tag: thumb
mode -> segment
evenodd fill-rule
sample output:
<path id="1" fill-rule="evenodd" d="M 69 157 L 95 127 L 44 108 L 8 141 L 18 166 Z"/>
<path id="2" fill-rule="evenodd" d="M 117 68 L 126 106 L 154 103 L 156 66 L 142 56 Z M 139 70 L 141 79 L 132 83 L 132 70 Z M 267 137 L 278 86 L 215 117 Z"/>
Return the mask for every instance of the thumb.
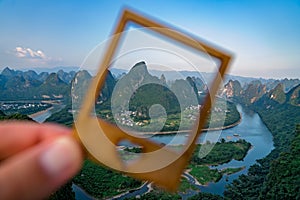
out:
<path id="1" fill-rule="evenodd" d="M 50 142 L 40 143 L 0 163 L 0 199 L 41 199 L 47 197 L 52 192 L 67 181 L 70 178 L 75 175 L 78 170 L 80 169 L 82 161 L 82 154 L 79 146 L 72 138 L 64 136 L 65 137 L 60 137 Z"/>

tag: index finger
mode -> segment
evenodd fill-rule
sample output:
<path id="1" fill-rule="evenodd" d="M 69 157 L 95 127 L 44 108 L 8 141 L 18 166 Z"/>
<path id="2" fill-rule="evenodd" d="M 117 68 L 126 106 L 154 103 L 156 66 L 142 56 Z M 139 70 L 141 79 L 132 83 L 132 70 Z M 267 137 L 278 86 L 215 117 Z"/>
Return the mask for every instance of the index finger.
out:
<path id="1" fill-rule="evenodd" d="M 5 159 L 31 146 L 46 140 L 60 136 L 65 135 L 71 134 L 71 130 L 67 128 L 58 125 L 50 124 L 39 124 L 31 122 L 25 122 L 16 121 L 12 122 L 0 122 L 0 161 Z"/>

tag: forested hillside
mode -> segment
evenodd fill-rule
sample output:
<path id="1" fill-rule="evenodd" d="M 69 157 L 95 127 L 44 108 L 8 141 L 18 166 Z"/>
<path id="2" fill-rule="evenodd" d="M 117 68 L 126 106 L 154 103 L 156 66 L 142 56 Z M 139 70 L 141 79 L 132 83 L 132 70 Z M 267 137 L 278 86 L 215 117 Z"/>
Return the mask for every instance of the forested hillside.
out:
<path id="1" fill-rule="evenodd" d="M 32 119 L 26 115 L 20 114 L 18 113 L 10 115 L 7 115 L 0 110 L 0 121 L 7 120 L 27 120 L 32 121 Z"/>
<path id="2" fill-rule="evenodd" d="M 300 142 L 299 139 L 299 125 L 296 131 L 297 124 L 300 124 L 300 106 L 293 103 L 291 103 L 296 101 L 294 96 L 284 92 L 283 87 L 280 82 L 277 86 L 269 91 L 267 91 L 262 95 L 256 91 L 257 97 L 253 94 L 241 95 L 246 92 L 241 91 L 240 96 L 233 96 L 233 100 L 248 106 L 251 109 L 256 111 L 261 117 L 263 121 L 271 132 L 274 138 L 274 143 L 275 149 L 266 157 L 258 161 L 259 164 L 253 165 L 249 170 L 248 175 L 241 175 L 238 179 L 233 181 L 232 184 L 228 185 L 224 194 L 226 199 L 295 199 L 299 198 L 299 177 L 295 174 L 299 174 L 300 166 L 300 162 L 299 151 Z M 299 90 L 299 85 L 291 89 L 292 93 Z M 264 88 L 264 85 L 257 85 L 256 88 Z M 254 87 L 253 84 L 249 87 Z M 253 102 L 250 101 L 254 98 Z M 248 87 L 248 93 L 250 91 Z"/>

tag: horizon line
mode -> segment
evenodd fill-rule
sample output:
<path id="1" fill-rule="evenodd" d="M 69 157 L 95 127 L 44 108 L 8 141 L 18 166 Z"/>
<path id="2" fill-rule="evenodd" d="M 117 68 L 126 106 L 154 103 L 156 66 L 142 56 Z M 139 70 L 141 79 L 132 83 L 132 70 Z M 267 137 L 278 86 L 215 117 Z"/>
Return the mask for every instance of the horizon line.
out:
<path id="1" fill-rule="evenodd" d="M 97 71 L 95 70 L 84 69 L 79 66 L 73 66 L 65 66 L 45 67 L 31 67 L 25 68 L 27 67 L 21 68 L 13 68 L 8 66 L 1 68 L 0 69 L 0 70 L 2 74 L 3 70 L 7 68 L 11 70 L 24 72 L 32 70 L 39 74 L 43 72 L 57 72 L 61 70 L 65 72 L 69 72 L 73 71 L 77 72 L 81 70 L 85 70 L 92 74 L 96 73 L 91 71 Z M 300 78 L 296 77 L 287 77 L 289 76 L 283 77 L 263 77 L 258 75 L 256 76 L 235 74 L 233 73 L 226 73 L 225 76 L 232 76 L 246 78 L 260 79 L 271 80 L 283 80 L 285 79 L 300 80 Z M 215 72 L 201 72 L 190 70 L 179 70 L 175 72 L 188 72 L 192 73 L 194 72 L 206 74 L 212 74 Z M 149 71 L 166 72 L 174 72 L 176 71 L 166 70 L 152 69 L 148 69 Z M 114 67 L 109 69 L 112 70 L 110 69 L 123 70 L 127 72 L 131 70 L 130 69 L 118 68 Z M 70 68 L 69 69 L 69 70 L 66 69 Z"/>

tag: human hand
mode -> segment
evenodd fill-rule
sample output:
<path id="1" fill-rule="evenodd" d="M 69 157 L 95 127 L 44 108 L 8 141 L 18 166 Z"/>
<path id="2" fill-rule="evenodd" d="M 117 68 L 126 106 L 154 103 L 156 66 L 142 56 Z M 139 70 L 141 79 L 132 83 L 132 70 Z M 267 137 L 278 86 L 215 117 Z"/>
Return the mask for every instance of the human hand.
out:
<path id="1" fill-rule="evenodd" d="M 48 196 L 63 184 L 70 178 L 75 175 L 80 168 L 82 163 L 82 153 L 78 144 L 72 139 L 70 130 L 53 124 L 38 124 L 26 122 L 0 122 L 0 199 L 42 199 Z"/>

